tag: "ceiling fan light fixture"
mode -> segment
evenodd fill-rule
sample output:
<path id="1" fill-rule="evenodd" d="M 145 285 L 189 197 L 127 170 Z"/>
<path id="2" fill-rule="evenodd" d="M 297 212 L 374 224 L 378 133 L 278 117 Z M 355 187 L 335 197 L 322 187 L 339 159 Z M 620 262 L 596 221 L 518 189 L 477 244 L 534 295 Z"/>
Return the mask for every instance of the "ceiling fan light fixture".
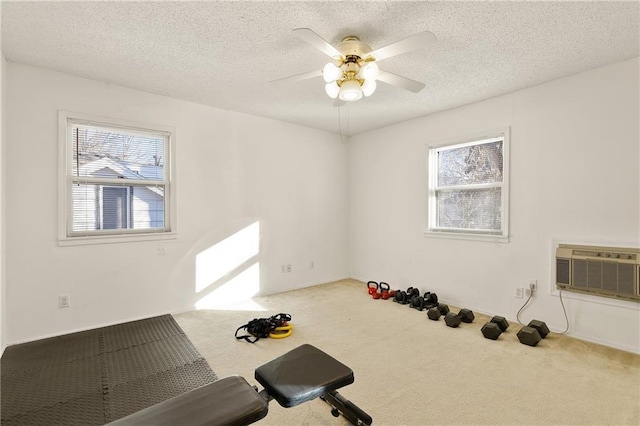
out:
<path id="1" fill-rule="evenodd" d="M 333 99 L 337 98 L 340 91 L 340 88 L 335 80 L 334 81 L 329 83 L 325 85 L 325 90 L 328 96 Z"/>
<path id="2" fill-rule="evenodd" d="M 341 68 L 337 66 L 333 63 L 329 61 L 324 67 L 322 72 L 323 78 L 325 82 L 330 83 L 335 81 L 341 77 L 343 73 Z"/>
<path id="3" fill-rule="evenodd" d="M 371 96 L 377 88 L 376 80 L 416 93 L 420 92 L 426 84 L 379 69 L 376 62 L 420 48 L 436 41 L 436 36 L 429 31 L 424 31 L 407 38 L 374 50 L 355 36 L 344 37 L 337 47 L 332 45 L 309 28 L 296 28 L 292 31 L 304 41 L 317 48 L 331 59 L 320 71 L 315 71 L 294 75 L 283 79 L 273 80 L 279 82 L 284 80 L 291 81 L 298 81 L 322 75 L 325 85 L 325 91 L 330 98 L 346 101 L 356 101 L 365 96 Z"/>
<path id="4" fill-rule="evenodd" d="M 365 80 L 362 86 L 362 91 L 364 96 L 367 97 L 371 95 L 376 91 L 377 85 L 376 81 L 372 79 L 373 80 Z"/>
<path id="5" fill-rule="evenodd" d="M 379 70 L 378 65 L 374 62 L 370 62 L 360 68 L 359 73 L 359 78 L 366 80 L 376 80 L 378 76 Z"/>
<path id="6" fill-rule="evenodd" d="M 339 94 L 339 98 L 344 101 L 355 101 L 361 99 L 363 95 L 362 89 L 358 81 L 354 80 L 345 80 L 340 88 Z"/>

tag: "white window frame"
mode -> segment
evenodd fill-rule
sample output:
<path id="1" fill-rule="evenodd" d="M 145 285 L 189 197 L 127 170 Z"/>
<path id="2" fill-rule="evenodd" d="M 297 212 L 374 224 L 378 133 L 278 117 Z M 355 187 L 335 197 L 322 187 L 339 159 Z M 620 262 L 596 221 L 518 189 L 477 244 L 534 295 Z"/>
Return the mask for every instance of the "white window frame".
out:
<path id="1" fill-rule="evenodd" d="M 176 223 L 176 197 L 175 128 L 161 125 L 144 123 L 60 110 L 58 114 L 58 246 L 160 240 L 173 239 L 177 238 Z M 168 157 L 164 189 L 165 209 L 164 213 L 165 227 L 139 230 L 124 229 L 114 230 L 103 230 L 83 233 L 71 232 L 71 223 L 73 215 L 72 196 L 69 190 L 72 177 L 73 156 L 72 137 L 69 123 L 80 123 L 88 125 L 110 126 L 122 130 L 132 131 L 157 132 L 169 134 L 164 151 Z M 116 186 L 122 186 L 122 180 L 116 179 L 111 179 Z M 102 178 L 103 184 L 108 185 L 110 178 Z"/>
<path id="2" fill-rule="evenodd" d="M 463 137 L 441 141 L 427 147 L 427 228 L 424 235 L 428 237 L 433 237 L 476 240 L 498 242 L 509 242 L 509 175 L 510 127 L 505 127 L 473 134 Z M 503 140 L 503 182 L 497 183 L 470 185 L 461 185 L 445 188 L 450 190 L 465 189 L 501 188 L 501 230 L 479 230 L 439 227 L 437 225 L 437 210 L 436 191 L 446 187 L 437 187 L 438 165 L 438 152 L 445 150 L 458 148 L 496 141 L 497 137 Z"/>

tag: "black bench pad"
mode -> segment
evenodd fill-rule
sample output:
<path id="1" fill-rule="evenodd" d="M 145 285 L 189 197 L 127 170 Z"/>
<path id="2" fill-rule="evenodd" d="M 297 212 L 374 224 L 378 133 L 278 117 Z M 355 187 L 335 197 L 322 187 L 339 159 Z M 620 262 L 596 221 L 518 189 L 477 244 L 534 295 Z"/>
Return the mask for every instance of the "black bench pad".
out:
<path id="1" fill-rule="evenodd" d="M 350 384 L 354 382 L 354 375 L 351 369 L 324 352 L 309 344 L 304 344 L 259 367 L 255 371 L 255 378 L 276 401 L 283 407 L 292 407 L 323 395 L 328 392 Z"/>
<path id="2" fill-rule="evenodd" d="M 191 426 L 200 425 L 248 425 L 261 419 L 267 415 L 268 409 L 268 404 L 245 379 L 239 376 L 230 376 L 152 406 L 110 423 L 114 426 L 133 425 L 187 425 Z"/>

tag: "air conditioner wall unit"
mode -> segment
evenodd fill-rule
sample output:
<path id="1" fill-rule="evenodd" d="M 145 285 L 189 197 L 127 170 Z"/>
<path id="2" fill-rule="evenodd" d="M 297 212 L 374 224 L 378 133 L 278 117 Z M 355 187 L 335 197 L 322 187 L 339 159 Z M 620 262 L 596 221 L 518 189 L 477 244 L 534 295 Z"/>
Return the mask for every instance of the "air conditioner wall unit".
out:
<path id="1" fill-rule="evenodd" d="M 585 246 L 578 245 L 560 244 L 556 250 L 556 286 L 565 290 L 601 296 L 640 302 L 640 249 L 619 247 Z"/>

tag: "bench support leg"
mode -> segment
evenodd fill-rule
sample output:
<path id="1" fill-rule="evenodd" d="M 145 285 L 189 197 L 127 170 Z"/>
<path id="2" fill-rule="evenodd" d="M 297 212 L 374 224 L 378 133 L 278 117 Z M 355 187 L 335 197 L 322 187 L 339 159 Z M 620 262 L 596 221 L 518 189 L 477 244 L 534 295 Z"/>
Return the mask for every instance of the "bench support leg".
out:
<path id="1" fill-rule="evenodd" d="M 368 426 L 372 424 L 372 418 L 360 408 L 345 398 L 339 393 L 336 391 L 330 391 L 320 398 L 332 407 L 332 414 L 337 417 L 340 414 L 352 424 L 358 426 L 364 425 Z"/>

